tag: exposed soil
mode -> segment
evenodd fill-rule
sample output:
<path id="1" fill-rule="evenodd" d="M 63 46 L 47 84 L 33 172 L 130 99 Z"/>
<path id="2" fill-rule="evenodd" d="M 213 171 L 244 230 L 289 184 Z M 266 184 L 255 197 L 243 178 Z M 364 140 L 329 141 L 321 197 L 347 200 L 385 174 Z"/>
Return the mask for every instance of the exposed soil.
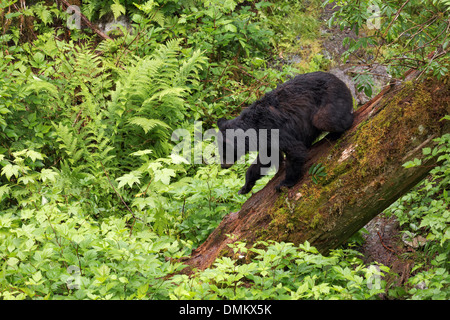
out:
<path id="1" fill-rule="evenodd" d="M 325 51 L 322 51 L 326 57 L 335 61 L 339 61 L 342 55 L 348 48 L 343 46 L 342 43 L 345 38 L 349 37 L 354 39 L 358 38 L 356 34 L 350 28 L 346 28 L 342 31 L 338 26 L 334 25 L 331 28 L 325 23 L 330 19 L 332 15 L 336 10 L 336 8 L 334 8 L 334 4 L 327 4 L 323 9 L 322 13 L 320 14 L 319 18 L 323 23 L 321 30 L 321 33 L 324 38 L 322 45 Z"/>
<path id="2" fill-rule="evenodd" d="M 406 258 L 405 253 L 414 252 L 414 248 L 407 245 L 402 241 L 399 224 L 395 217 L 386 218 L 381 214 L 368 223 L 365 227 L 369 233 L 364 235 L 365 243 L 358 249 L 363 255 L 363 261 L 368 265 L 379 263 L 389 267 L 392 273 L 398 275 L 389 279 L 392 286 L 400 286 L 406 282 L 410 276 L 412 267 L 414 266 L 414 260 Z"/>
<path id="3" fill-rule="evenodd" d="M 329 27 L 326 22 L 330 19 L 332 15 L 337 9 L 333 4 L 327 4 L 318 18 L 323 22 L 321 29 L 321 45 L 323 48 L 322 53 L 324 57 L 332 61 L 329 72 L 332 73 L 346 83 L 358 105 L 362 105 L 369 101 L 374 96 L 389 82 L 391 77 L 387 72 L 386 67 L 378 64 L 373 61 L 373 55 L 361 49 L 350 55 L 347 61 L 342 61 L 342 56 L 348 47 L 343 46 L 343 41 L 346 37 L 357 41 L 358 37 L 354 31 L 347 27 L 342 30 L 336 25 Z M 358 92 L 356 83 L 353 81 L 352 76 L 357 73 L 361 73 L 365 71 L 370 71 L 373 80 L 372 89 L 372 96 L 368 97 L 364 92 Z M 365 36 L 364 30 L 360 30 L 360 35 Z"/>

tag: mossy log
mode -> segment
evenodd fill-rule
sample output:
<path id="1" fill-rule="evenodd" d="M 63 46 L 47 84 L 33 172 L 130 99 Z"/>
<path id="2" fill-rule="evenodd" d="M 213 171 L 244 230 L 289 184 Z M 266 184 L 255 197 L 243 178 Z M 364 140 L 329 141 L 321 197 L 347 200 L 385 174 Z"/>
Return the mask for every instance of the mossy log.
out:
<path id="1" fill-rule="evenodd" d="M 325 138 L 314 145 L 310 152 L 305 174 L 298 184 L 285 192 L 277 193 L 274 188 L 283 178 L 285 172 L 283 166 L 267 185 L 248 199 L 239 211 L 228 214 L 203 244 L 196 249 L 185 263 L 192 268 L 204 269 L 210 266 L 216 258 L 231 252 L 227 245 L 235 241 L 242 241 L 250 245 L 259 240 L 272 240 L 290 242 L 298 244 L 307 240 L 323 254 L 342 244 L 353 234 L 423 179 L 436 164 L 436 159 L 425 160 L 422 151 L 424 147 L 433 147 L 435 143 L 434 139 L 449 131 L 448 121 L 439 121 L 449 112 L 450 88 L 447 78 L 442 80 L 430 79 L 419 83 L 410 80 L 387 86 L 374 98 L 356 111 L 353 126 L 338 141 L 329 141 Z M 326 177 L 314 183 L 307 170 L 311 165 L 321 163 L 326 172 Z M 406 169 L 402 164 L 415 158 L 424 159 L 422 165 Z"/>

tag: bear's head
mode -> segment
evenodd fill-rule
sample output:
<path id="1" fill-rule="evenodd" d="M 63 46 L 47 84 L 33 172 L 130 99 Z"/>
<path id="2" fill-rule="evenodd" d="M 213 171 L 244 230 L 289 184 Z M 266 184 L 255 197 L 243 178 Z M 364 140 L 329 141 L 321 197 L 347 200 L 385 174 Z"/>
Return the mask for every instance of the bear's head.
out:
<path id="1" fill-rule="evenodd" d="M 239 159 L 244 155 L 250 151 L 257 151 L 258 142 L 258 135 L 257 130 L 251 128 L 244 131 L 242 128 L 242 120 L 235 119 L 229 120 L 222 118 L 217 121 L 219 129 L 217 140 L 222 169 L 223 168 L 229 168 Z"/>
<path id="2" fill-rule="evenodd" d="M 219 151 L 221 166 L 223 169 L 230 168 L 237 160 L 237 154 L 234 149 L 235 145 L 232 140 L 226 138 L 226 134 L 227 124 L 228 120 L 224 118 L 220 118 L 217 123 L 219 130 L 217 137 L 217 142 Z"/>
<path id="3" fill-rule="evenodd" d="M 217 121 L 219 129 L 217 140 L 221 163 L 221 167 L 226 169 L 232 166 L 237 160 L 250 151 L 255 151 L 257 144 L 257 135 L 256 130 L 250 129 L 245 131 L 240 128 L 240 124 L 235 119 L 229 120 L 222 118 Z"/>

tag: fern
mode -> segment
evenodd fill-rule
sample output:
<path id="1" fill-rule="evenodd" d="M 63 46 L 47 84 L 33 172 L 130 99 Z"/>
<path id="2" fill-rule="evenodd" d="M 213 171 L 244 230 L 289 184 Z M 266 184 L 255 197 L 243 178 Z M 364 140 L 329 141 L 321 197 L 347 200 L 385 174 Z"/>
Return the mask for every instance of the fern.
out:
<path id="1" fill-rule="evenodd" d="M 152 20 L 158 24 L 162 27 L 164 27 L 166 19 L 163 12 L 156 10 L 152 15 Z"/>
<path id="2" fill-rule="evenodd" d="M 90 42 L 76 46 L 72 43 L 60 43 L 56 47 L 54 64 L 41 63 L 43 69 L 40 78 L 32 77 L 24 78 L 24 86 L 17 89 L 18 96 L 27 100 L 23 112 L 29 126 L 40 114 L 26 115 L 25 110 L 45 110 L 45 116 L 50 132 L 44 143 L 49 146 L 44 149 L 51 152 L 40 162 L 47 162 L 44 170 L 50 170 L 57 175 L 63 194 L 75 194 L 79 197 L 83 197 L 82 193 L 102 194 L 102 201 L 109 201 L 117 196 L 109 183 L 118 183 L 115 175 L 123 176 L 142 166 L 129 154 L 148 149 L 148 161 L 166 157 L 171 149 L 170 132 L 182 122 L 189 120 L 187 99 L 193 85 L 199 82 L 199 73 L 206 60 L 201 51 L 187 51 L 182 53 L 179 40 L 169 40 L 163 44 L 155 45 L 151 54 L 142 58 L 131 53 L 122 54 L 123 40 L 103 41 L 94 53 Z M 6 167 L 3 179 L 16 177 L 15 167 Z M 31 184 L 41 176 L 29 174 L 23 177 L 22 182 Z M 1 193 L 8 194 L 6 187 Z M 12 190 L 16 194 L 21 190 Z"/>
<path id="3" fill-rule="evenodd" d="M 32 92 L 33 92 L 39 95 L 40 91 L 45 91 L 49 93 L 52 97 L 57 98 L 58 96 L 58 90 L 56 86 L 51 83 L 36 77 L 33 77 L 29 82 L 25 90 L 28 95 Z"/>
<path id="4" fill-rule="evenodd" d="M 139 126 L 143 129 L 145 133 L 147 133 L 156 127 L 160 127 L 164 129 L 169 129 L 171 128 L 167 124 L 162 121 L 154 119 L 148 119 L 141 117 L 134 117 L 128 121 L 131 122 L 129 123 Z"/>
<path id="5" fill-rule="evenodd" d="M 152 56 L 156 59 L 161 59 L 165 61 L 166 65 L 178 64 L 177 58 L 178 52 L 181 50 L 180 45 L 181 39 L 171 39 L 166 42 L 166 44 L 161 44 L 155 51 Z"/>
<path id="6" fill-rule="evenodd" d="M 81 8 L 82 13 L 90 20 L 92 20 L 97 12 L 101 5 L 101 2 L 96 0 L 84 0 L 82 5 Z"/>
<path id="7" fill-rule="evenodd" d="M 187 83 L 189 81 L 193 86 L 197 86 L 199 84 L 198 79 L 198 69 L 202 69 L 202 65 L 206 63 L 206 59 L 203 54 L 200 50 L 196 50 L 188 60 L 184 61 L 181 67 L 180 67 L 178 75 L 175 82 L 176 85 L 179 85 Z"/>
<path id="8" fill-rule="evenodd" d="M 164 156 L 168 149 L 168 130 L 175 127 L 183 119 L 188 116 L 186 98 L 192 84 L 198 82 L 198 71 L 206 60 L 200 51 L 195 51 L 187 60 L 180 55 L 180 40 L 174 39 L 168 41 L 164 44 L 159 45 L 150 56 L 142 59 L 137 57 L 129 58 L 129 65 L 126 71 L 119 71 L 119 78 L 116 84 L 116 89 L 111 94 L 111 100 L 108 104 L 107 111 L 108 116 L 119 128 L 117 134 L 119 139 L 127 140 L 129 145 L 136 145 L 140 148 L 150 149 L 154 151 L 153 156 Z M 146 138 L 142 137 L 137 129 L 138 127 L 143 128 Z"/>
<path id="9" fill-rule="evenodd" d="M 41 19 L 44 24 L 46 25 L 50 24 L 53 20 L 52 19 L 52 11 L 47 7 L 41 3 L 38 3 L 33 6 L 32 10 L 34 14 L 37 18 Z"/>
<path id="10" fill-rule="evenodd" d="M 69 161 L 73 164 L 78 162 L 84 155 L 86 151 L 81 147 L 80 149 L 79 141 L 79 137 L 75 134 L 71 128 L 61 123 L 56 124 L 54 123 L 55 134 L 57 135 L 56 141 L 59 142 L 59 148 L 65 150 Z"/>
<path id="11" fill-rule="evenodd" d="M 125 14 L 126 10 L 126 8 L 122 5 L 120 4 L 118 0 L 114 0 L 114 2 L 110 7 L 115 19 L 116 19 L 122 15 Z"/>
<path id="12" fill-rule="evenodd" d="M 165 19 L 164 13 L 156 8 L 155 7 L 159 5 L 154 1 L 148 1 L 142 5 L 134 3 L 135 6 L 139 9 L 143 11 L 150 19 L 158 24 L 162 27 L 164 26 L 166 17 Z"/>

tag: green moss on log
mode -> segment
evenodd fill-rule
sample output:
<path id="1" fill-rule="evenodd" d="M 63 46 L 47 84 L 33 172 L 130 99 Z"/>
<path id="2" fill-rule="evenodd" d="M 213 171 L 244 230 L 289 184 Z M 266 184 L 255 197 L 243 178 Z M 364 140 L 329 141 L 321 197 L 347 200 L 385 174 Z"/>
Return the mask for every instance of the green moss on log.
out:
<path id="1" fill-rule="evenodd" d="M 272 221 L 264 236 L 267 240 L 266 233 L 270 234 L 269 238 L 286 241 L 300 242 L 304 241 L 303 236 L 308 234 L 307 229 L 329 228 L 328 223 L 337 219 L 329 219 L 341 215 L 346 206 L 357 204 L 361 201 L 365 201 L 364 196 L 368 191 L 374 192 L 384 185 L 386 175 L 391 168 L 398 168 L 408 151 L 418 147 L 428 137 L 441 134 L 442 124 L 438 121 L 449 112 L 447 104 L 437 96 L 433 96 L 433 90 L 437 91 L 442 90 L 441 84 L 431 79 L 420 84 L 409 82 L 405 83 L 401 89 L 395 92 L 391 92 L 388 97 L 381 100 L 382 105 L 376 107 L 373 114 L 355 130 L 343 136 L 328 155 L 317 161 L 323 164 L 327 173 L 326 179 L 321 183 L 316 185 L 310 180 L 303 184 L 293 196 L 286 194 L 281 195 L 271 210 Z M 448 91 L 444 96 L 448 97 Z"/>

